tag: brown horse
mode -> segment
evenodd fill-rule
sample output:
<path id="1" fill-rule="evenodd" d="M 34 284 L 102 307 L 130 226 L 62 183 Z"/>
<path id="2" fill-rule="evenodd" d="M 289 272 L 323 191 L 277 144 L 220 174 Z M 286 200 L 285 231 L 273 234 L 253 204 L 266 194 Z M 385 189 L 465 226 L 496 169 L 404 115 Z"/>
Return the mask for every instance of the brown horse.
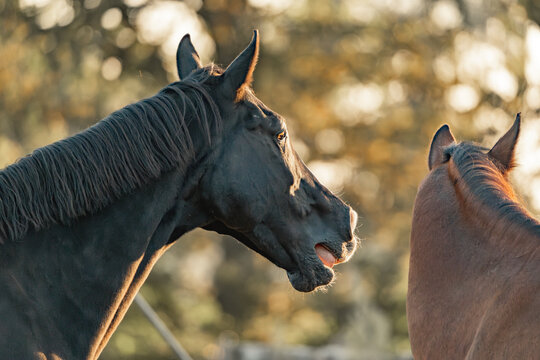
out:
<path id="1" fill-rule="evenodd" d="M 540 359 L 540 224 L 520 204 L 508 180 L 508 173 L 514 165 L 514 151 L 520 128 L 519 113 L 511 129 L 489 150 L 470 143 L 457 143 L 446 124 L 438 130 L 432 141 L 429 157 L 430 172 L 419 187 L 413 214 L 407 310 L 409 331 L 413 356 L 418 359 Z"/>

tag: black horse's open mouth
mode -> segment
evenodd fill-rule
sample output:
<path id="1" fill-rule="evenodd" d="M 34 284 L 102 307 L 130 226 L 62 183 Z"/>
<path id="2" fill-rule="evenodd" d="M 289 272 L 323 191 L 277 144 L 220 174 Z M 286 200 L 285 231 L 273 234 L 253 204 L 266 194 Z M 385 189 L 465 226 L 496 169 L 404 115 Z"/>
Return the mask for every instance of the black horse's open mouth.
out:
<path id="1" fill-rule="evenodd" d="M 321 244 L 317 244 L 315 247 L 315 251 L 317 255 L 323 264 L 328 267 L 331 268 L 339 262 L 338 258 L 334 255 L 332 251 L 329 250 L 325 245 Z"/>

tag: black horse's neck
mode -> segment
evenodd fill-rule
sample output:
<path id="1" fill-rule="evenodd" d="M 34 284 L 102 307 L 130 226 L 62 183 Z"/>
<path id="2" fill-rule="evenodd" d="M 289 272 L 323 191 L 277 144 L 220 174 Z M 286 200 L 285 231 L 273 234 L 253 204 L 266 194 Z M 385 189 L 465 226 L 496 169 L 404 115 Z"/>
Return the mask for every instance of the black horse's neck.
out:
<path id="1" fill-rule="evenodd" d="M 0 290 L 0 320 L 10 326 L 0 326 L 0 359 L 29 359 L 58 356 L 65 359 L 96 359 L 126 312 L 134 297 L 156 261 L 172 242 L 186 232 L 208 222 L 207 215 L 199 206 L 198 194 L 190 191 L 204 172 L 205 160 L 211 150 L 208 143 L 209 130 L 201 127 L 201 121 L 185 121 L 185 128 L 190 138 L 190 150 L 194 155 L 184 164 L 139 187 L 95 213 L 75 219 L 69 224 L 54 224 L 38 231 L 31 231 L 18 241 L 5 243 L 0 249 Z M 218 119 L 203 119 L 210 122 Z M 185 113 L 186 118 L 194 115 Z"/>
<path id="2" fill-rule="evenodd" d="M 97 358 L 157 259 L 171 242 L 173 233 L 177 236 L 206 222 L 205 214 L 198 209 L 196 201 L 178 201 L 184 179 L 180 171 L 176 171 L 116 202 L 98 214 L 82 219 L 73 227 L 55 226 L 45 231 L 29 234 L 21 244 L 9 244 L 14 256 L 0 272 L 2 295 L 0 299 L 0 319 L 10 324 L 9 333 L 7 327 L 0 327 L 0 358 L 26 359 L 35 357 L 32 353 L 43 353 L 47 358 L 55 354 L 62 358 L 91 359 Z M 31 353 L 18 351 L 32 349 Z"/>

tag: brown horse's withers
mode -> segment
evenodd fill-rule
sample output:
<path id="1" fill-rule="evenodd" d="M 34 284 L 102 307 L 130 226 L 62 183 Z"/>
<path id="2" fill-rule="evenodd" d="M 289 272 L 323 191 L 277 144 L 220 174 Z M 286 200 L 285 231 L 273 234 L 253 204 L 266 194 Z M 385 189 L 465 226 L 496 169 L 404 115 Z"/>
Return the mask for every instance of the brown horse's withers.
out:
<path id="1" fill-rule="evenodd" d="M 540 225 L 520 204 L 508 181 L 508 173 L 514 165 L 514 151 L 520 128 L 519 114 L 512 127 L 489 151 L 471 143 L 456 143 L 446 124 L 434 135 L 429 156 L 430 172 L 419 187 L 414 209 L 411 238 L 411 250 L 407 304 L 408 325 L 414 359 L 540 359 Z"/>

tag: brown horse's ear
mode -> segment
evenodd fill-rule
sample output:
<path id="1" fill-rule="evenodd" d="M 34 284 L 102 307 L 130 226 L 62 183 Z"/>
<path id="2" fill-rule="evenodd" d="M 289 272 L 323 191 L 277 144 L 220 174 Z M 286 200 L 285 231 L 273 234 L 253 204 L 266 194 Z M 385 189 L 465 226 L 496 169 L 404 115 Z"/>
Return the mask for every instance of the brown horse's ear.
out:
<path id="1" fill-rule="evenodd" d="M 440 164 L 444 162 L 444 148 L 454 143 L 455 143 L 455 139 L 450 131 L 449 127 L 445 124 L 436 132 L 431 143 L 428 161 L 429 171 L 435 166 Z"/>
<path id="2" fill-rule="evenodd" d="M 245 88 L 250 85 L 252 80 L 254 69 L 258 59 L 259 49 L 259 41 L 258 30 L 254 30 L 253 36 L 251 41 L 247 48 L 228 66 L 223 75 L 223 91 L 227 94 L 231 94 L 235 101 L 237 101 L 243 97 Z"/>
<path id="3" fill-rule="evenodd" d="M 178 47 L 176 55 L 176 59 L 178 74 L 181 80 L 185 78 L 192 72 L 195 70 L 202 68 L 200 58 L 192 43 L 190 39 L 190 35 L 186 34 L 181 40 Z"/>
<path id="4" fill-rule="evenodd" d="M 520 113 L 518 113 L 514 122 L 511 128 L 502 136 L 488 153 L 489 156 L 496 160 L 498 164 L 502 166 L 501 170 L 504 173 L 510 170 L 514 165 L 514 156 L 515 148 L 519 135 L 520 130 L 521 118 Z"/>

